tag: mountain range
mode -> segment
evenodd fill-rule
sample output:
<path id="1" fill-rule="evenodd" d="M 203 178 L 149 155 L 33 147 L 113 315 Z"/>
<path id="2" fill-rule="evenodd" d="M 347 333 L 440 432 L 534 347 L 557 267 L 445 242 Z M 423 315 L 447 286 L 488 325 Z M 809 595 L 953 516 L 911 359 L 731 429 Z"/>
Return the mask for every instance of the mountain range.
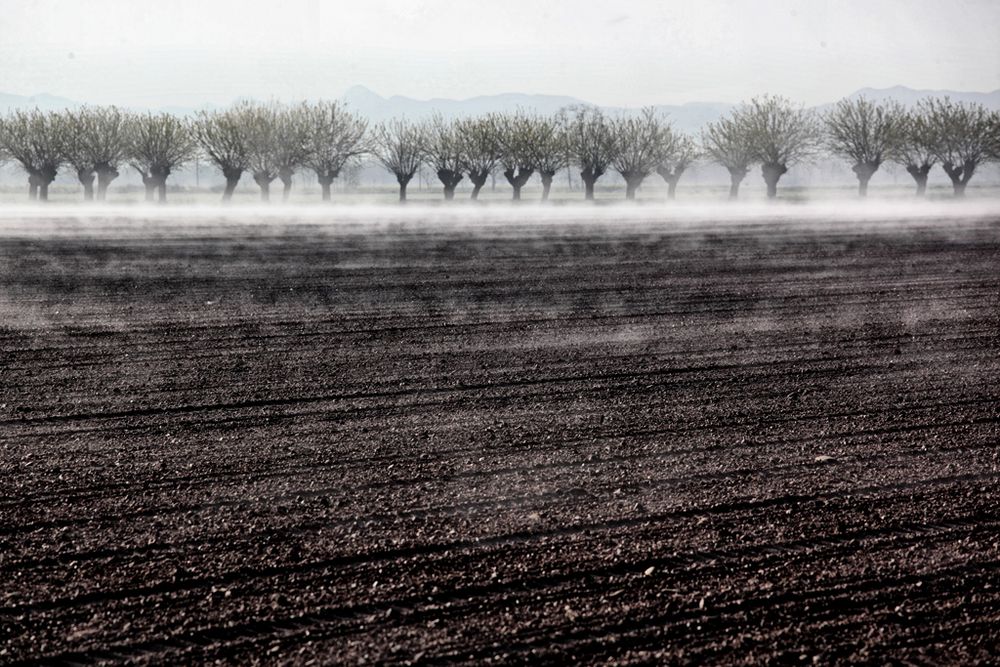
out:
<path id="1" fill-rule="evenodd" d="M 359 84 L 347 90 L 342 97 L 349 107 L 375 123 L 393 117 L 423 118 L 436 111 L 447 117 L 467 116 L 524 109 L 548 115 L 568 106 L 589 105 L 585 100 L 567 96 L 509 93 L 474 97 L 460 100 L 440 98 L 423 100 L 396 95 L 384 97 Z M 992 110 L 1000 110 L 1000 90 L 985 93 L 944 90 L 920 90 L 899 86 L 883 89 L 863 88 L 847 97 L 854 98 L 863 96 L 876 101 L 892 99 L 908 106 L 927 96 L 948 96 L 957 101 L 981 104 Z M 678 130 L 693 132 L 723 115 L 735 105 L 723 102 L 693 102 L 680 105 L 654 105 L 656 109 L 668 115 Z M 0 93 L 0 112 L 12 109 L 37 108 L 44 110 L 56 110 L 81 106 L 82 102 L 44 93 L 32 96 L 23 96 Z M 181 115 L 192 115 L 197 109 L 193 107 L 174 106 L 153 110 L 170 112 Z M 602 107 L 609 112 L 623 111 L 622 107 Z M 834 102 L 815 107 L 819 110 L 829 108 Z M 199 108 L 210 109 L 214 105 L 205 105 Z"/>

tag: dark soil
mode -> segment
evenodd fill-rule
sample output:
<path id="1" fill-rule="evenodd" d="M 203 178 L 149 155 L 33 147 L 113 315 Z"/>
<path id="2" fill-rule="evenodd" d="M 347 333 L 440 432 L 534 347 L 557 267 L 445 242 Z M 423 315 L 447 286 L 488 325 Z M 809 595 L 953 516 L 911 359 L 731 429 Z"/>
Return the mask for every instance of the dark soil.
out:
<path id="1" fill-rule="evenodd" d="M 712 226 L 488 225 L 471 232 L 453 226 L 163 223 L 49 221 L 0 233 L 0 662 L 269 663 L 395 662 L 924 663 L 997 664 L 1000 641 L 1000 221 L 968 218 L 920 225 L 764 224 Z"/>

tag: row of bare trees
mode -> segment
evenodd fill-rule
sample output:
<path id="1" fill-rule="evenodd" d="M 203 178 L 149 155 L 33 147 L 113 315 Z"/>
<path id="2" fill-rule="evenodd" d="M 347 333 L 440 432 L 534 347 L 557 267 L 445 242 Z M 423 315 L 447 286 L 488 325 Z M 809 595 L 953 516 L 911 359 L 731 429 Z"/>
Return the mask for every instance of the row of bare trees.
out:
<path id="1" fill-rule="evenodd" d="M 989 111 L 980 105 L 955 102 L 947 98 L 926 98 L 910 110 L 891 100 L 879 103 L 862 98 L 840 100 L 829 112 L 819 114 L 795 107 L 781 97 L 762 97 L 742 105 L 716 123 L 710 123 L 703 133 L 702 144 L 706 156 L 727 168 L 731 176 L 731 196 L 736 198 L 740 184 L 752 164 L 760 163 L 769 198 L 775 196 L 778 182 L 791 166 L 825 152 L 848 161 L 859 182 L 859 195 L 866 196 L 869 181 L 885 162 L 901 164 L 915 180 L 917 195 L 924 195 L 931 168 L 939 162 L 952 182 L 955 195 L 962 196 L 969 181 L 979 166 L 986 162 L 1000 160 L 1000 114 Z"/>
<path id="2" fill-rule="evenodd" d="M 108 187 L 126 165 L 136 169 L 146 189 L 146 199 L 165 201 L 167 179 L 180 165 L 205 157 L 221 171 L 226 181 L 223 197 L 228 202 L 244 172 L 250 173 L 267 201 L 272 181 L 281 179 L 287 199 L 294 171 L 305 167 L 315 172 L 326 200 L 330 198 L 330 185 L 347 162 L 368 152 L 365 138 L 367 123 L 334 102 L 304 103 L 294 107 L 244 102 L 224 111 L 201 112 L 192 121 L 164 113 L 132 114 L 113 107 L 88 107 L 66 112 L 16 111 L 0 120 L 0 158 L 7 156 L 20 164 L 28 176 L 30 199 L 44 199 L 60 168 L 71 167 L 83 186 L 85 200 L 105 199 Z"/>
<path id="3" fill-rule="evenodd" d="M 269 200 L 271 183 L 278 178 L 283 186 L 283 199 L 288 200 L 295 172 L 306 167 L 314 172 L 321 187 L 323 200 L 330 200 L 331 185 L 347 163 L 369 152 L 366 140 L 367 122 L 347 110 L 337 102 L 302 103 L 289 107 L 277 104 L 261 104 L 245 102 L 223 111 L 200 113 L 193 123 L 192 132 L 205 155 L 222 173 L 226 181 L 222 200 L 229 201 L 243 173 L 248 172 L 259 187 L 263 201 Z"/>
<path id="4" fill-rule="evenodd" d="M 437 116 L 417 123 L 400 118 L 375 126 L 335 101 L 289 105 L 241 102 L 226 110 L 201 112 L 191 120 L 164 114 L 133 114 L 114 107 L 88 107 L 66 112 L 15 111 L 0 121 L 0 155 L 17 161 L 28 175 L 30 197 L 43 199 L 61 167 L 73 169 L 89 199 L 104 200 L 109 185 L 127 164 L 140 173 L 148 199 L 165 200 L 167 177 L 181 165 L 197 158 L 209 159 L 225 176 L 224 202 L 229 200 L 245 172 L 251 175 L 266 202 L 273 182 L 280 179 L 286 201 L 296 172 L 305 168 L 315 173 L 324 200 L 330 200 L 331 185 L 348 164 L 370 157 L 396 177 L 401 201 L 412 178 L 426 164 L 441 182 L 445 199 L 452 199 L 460 182 L 468 177 L 474 200 L 488 179 L 499 173 L 510 183 L 514 200 L 520 199 L 522 188 L 536 172 L 542 181 L 542 200 L 547 199 L 556 172 L 578 167 L 587 199 L 593 199 L 596 182 L 611 170 L 625 181 L 625 197 L 632 200 L 644 180 L 654 173 L 664 178 L 672 199 L 681 176 L 698 159 L 721 164 L 730 173 L 732 199 L 752 167 L 759 164 L 769 197 L 776 196 L 779 180 L 793 166 L 826 153 L 849 161 L 864 197 L 871 178 L 886 161 L 901 164 L 915 180 L 918 194 L 924 193 L 931 168 L 940 163 L 959 197 L 980 165 L 1000 158 L 1000 115 L 977 105 L 930 97 L 909 110 L 894 102 L 876 103 L 863 98 L 843 100 L 822 115 L 777 96 L 762 96 L 734 108 L 728 115 L 707 125 L 697 139 L 676 130 L 663 115 L 650 108 L 635 113 L 609 114 L 593 107 L 571 107 L 549 116 L 522 111 L 450 120 Z"/>
<path id="5" fill-rule="evenodd" d="M 113 107 L 97 107 L 64 112 L 15 111 L 0 121 L 0 153 L 18 162 L 27 174 L 30 199 L 47 199 L 49 186 L 55 179 L 59 169 L 66 165 L 72 168 L 83 186 L 86 200 L 95 199 L 94 183 L 97 183 L 96 199 L 103 200 L 111 182 L 120 175 L 120 169 L 129 163 L 140 173 L 147 189 L 147 199 L 158 189 L 162 200 L 165 196 L 166 180 L 173 168 L 195 157 L 197 147 L 188 124 L 170 115 L 131 115 Z"/>

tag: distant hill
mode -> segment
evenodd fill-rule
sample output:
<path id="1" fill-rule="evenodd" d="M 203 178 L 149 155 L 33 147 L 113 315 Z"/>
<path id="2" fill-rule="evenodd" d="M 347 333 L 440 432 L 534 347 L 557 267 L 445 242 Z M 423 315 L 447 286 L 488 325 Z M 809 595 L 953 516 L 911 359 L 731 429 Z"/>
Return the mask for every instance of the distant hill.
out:
<path id="1" fill-rule="evenodd" d="M 978 103 L 992 110 L 1000 110 L 1000 89 L 988 93 L 945 90 L 920 90 L 912 89 L 902 86 L 896 86 L 891 88 L 882 89 L 864 88 L 852 94 L 850 98 L 864 97 L 877 101 L 892 99 L 906 106 L 912 106 L 922 99 L 928 97 L 941 97 L 948 96 L 954 101 L 959 101 L 967 103 Z"/>
<path id="2" fill-rule="evenodd" d="M 472 116 L 492 112 L 514 111 L 520 109 L 529 110 L 544 114 L 550 114 L 569 106 L 590 105 L 587 101 L 567 96 L 534 95 L 517 93 L 510 93 L 456 100 L 438 98 L 422 100 L 400 96 L 382 97 L 362 86 L 354 86 L 346 92 L 343 99 L 355 110 L 375 122 L 393 117 L 424 118 L 437 111 L 446 117 Z M 705 102 L 695 102 L 682 105 L 655 105 L 658 110 L 668 114 L 677 128 L 686 131 L 693 131 L 726 113 L 733 106 L 727 103 Z M 619 112 L 627 109 L 616 107 L 604 107 L 608 112 Z"/>
<path id="3" fill-rule="evenodd" d="M 523 109 L 545 114 L 553 113 L 564 107 L 590 104 L 586 101 L 568 96 L 509 93 L 474 97 L 461 100 L 438 98 L 423 100 L 402 96 L 384 97 L 359 84 L 347 90 L 341 99 L 352 109 L 374 122 L 379 122 L 392 117 L 424 118 L 437 111 L 446 117 L 472 116 L 492 112 L 502 112 Z M 850 94 L 850 99 L 862 96 L 878 101 L 893 98 L 908 107 L 927 96 L 948 96 L 957 101 L 980 103 L 992 110 L 1000 110 L 1000 90 L 986 93 L 943 90 L 918 90 L 900 86 L 882 89 L 865 88 Z M 734 104 L 722 102 L 693 102 L 680 105 L 655 105 L 656 109 L 668 115 L 677 129 L 688 132 L 696 132 L 707 123 L 716 120 L 733 108 Z M 79 107 L 84 103 L 44 93 L 32 96 L 22 96 L 0 93 L 0 112 L 13 109 L 38 108 L 45 110 L 54 110 Z M 191 115 L 196 111 L 194 107 L 172 106 L 153 111 L 167 111 L 180 115 Z M 627 110 L 622 107 L 602 107 L 613 113 Z M 832 102 L 814 108 L 822 111 L 832 106 Z M 206 104 L 198 108 L 213 108 L 215 105 Z"/>
<path id="4" fill-rule="evenodd" d="M 488 112 L 528 109 L 543 113 L 552 113 L 564 107 L 589 103 L 574 97 L 520 94 L 516 93 L 476 97 L 463 100 L 439 99 L 420 100 L 398 96 L 384 98 L 362 86 L 354 86 L 346 92 L 344 98 L 350 106 L 375 122 L 396 116 L 420 118 L 437 111 L 448 117 L 475 115 Z M 988 93 L 941 90 L 916 90 L 901 86 L 884 89 L 865 88 L 850 94 L 849 98 L 866 97 L 876 101 L 894 99 L 906 106 L 911 106 L 921 99 L 932 96 L 948 96 L 957 101 L 980 103 L 992 110 L 1000 110 L 1000 90 Z M 706 124 L 720 118 L 736 105 L 723 102 L 692 102 L 680 105 L 654 105 L 657 110 L 667 114 L 677 129 L 688 132 L 696 132 Z M 623 107 L 602 107 L 607 111 L 614 113 L 628 110 Z M 815 107 L 821 110 L 829 108 L 834 102 Z"/>
<path id="5" fill-rule="evenodd" d="M 44 93 L 31 96 L 21 96 L 0 92 L 0 111 L 7 111 L 17 109 L 28 109 L 37 108 L 45 111 L 79 107 L 83 104 L 66 98 L 51 95 Z"/>
<path id="6" fill-rule="evenodd" d="M 471 116 L 492 112 L 503 112 L 521 109 L 533 110 L 545 114 L 553 113 L 566 106 L 589 104 L 582 100 L 567 96 L 537 95 L 517 93 L 508 93 L 476 97 L 460 100 L 437 98 L 422 100 L 402 96 L 382 97 L 363 86 L 355 86 L 347 90 L 343 97 L 350 107 L 376 122 L 396 116 L 404 116 L 414 118 L 425 117 L 436 111 L 447 117 Z"/>

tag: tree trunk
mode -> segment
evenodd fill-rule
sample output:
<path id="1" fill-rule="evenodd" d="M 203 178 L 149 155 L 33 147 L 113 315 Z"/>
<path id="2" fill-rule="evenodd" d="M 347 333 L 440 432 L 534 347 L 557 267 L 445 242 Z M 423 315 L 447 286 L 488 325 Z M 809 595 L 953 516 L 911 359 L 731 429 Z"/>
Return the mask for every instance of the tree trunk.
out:
<path id="1" fill-rule="evenodd" d="M 336 174 L 324 173 L 318 173 L 317 178 L 318 182 L 321 186 L 321 199 L 323 202 L 327 202 L 331 201 L 331 186 L 336 177 Z"/>
<path id="2" fill-rule="evenodd" d="M 916 196 L 920 197 L 925 196 L 929 172 L 932 166 L 925 164 L 920 166 L 914 165 L 907 165 L 906 170 L 914 179 L 916 183 Z"/>
<path id="3" fill-rule="evenodd" d="M 399 188 L 399 203 L 405 203 L 407 195 L 406 193 L 408 184 L 413 177 L 413 173 L 397 173 L 395 174 Z"/>
<path id="4" fill-rule="evenodd" d="M 956 167 L 950 163 L 946 163 L 942 165 L 953 184 L 954 197 L 963 197 L 965 193 L 965 187 L 968 181 L 964 173 L 965 170 L 963 166 Z"/>
<path id="5" fill-rule="evenodd" d="M 868 185 L 871 178 L 878 169 L 879 165 L 874 163 L 857 163 L 852 168 L 858 179 L 859 183 L 859 197 L 867 197 Z"/>
<path id="6" fill-rule="evenodd" d="M 150 181 L 158 194 L 158 201 L 163 205 L 166 201 L 166 181 L 171 172 L 169 167 L 157 167 L 150 170 Z"/>
<path id="7" fill-rule="evenodd" d="M 105 201 L 107 191 L 112 181 L 119 176 L 119 172 L 112 168 L 102 168 L 97 171 L 97 199 L 100 201 Z"/>
<path id="8" fill-rule="evenodd" d="M 154 201 L 155 189 L 155 182 L 152 176 L 142 171 L 140 173 L 145 190 L 145 201 L 150 202 Z"/>
<path id="9" fill-rule="evenodd" d="M 964 166 L 964 171 L 962 179 L 962 195 L 964 195 L 966 186 L 971 179 L 973 175 L 977 165 L 974 163 L 966 162 Z"/>
<path id="10" fill-rule="evenodd" d="M 488 172 L 469 172 L 469 178 L 473 185 L 473 189 L 471 194 L 470 199 L 477 200 L 480 192 L 484 186 L 489 175 Z"/>
<path id="11" fill-rule="evenodd" d="M 954 187 L 955 196 L 960 197 L 964 197 L 965 195 L 966 188 L 973 175 L 977 165 L 976 162 L 966 161 L 963 166 L 960 181 Z"/>
<path id="12" fill-rule="evenodd" d="M 84 201 L 94 201 L 94 183 L 96 176 L 94 170 L 83 169 L 81 170 L 77 170 L 78 178 L 84 189 Z"/>
<path id="13" fill-rule="evenodd" d="M 656 171 L 664 180 L 668 185 L 668 199 L 672 200 L 675 199 L 676 188 L 684 169 L 683 167 L 678 167 L 671 169 L 666 166 L 659 166 Z"/>
<path id="14" fill-rule="evenodd" d="M 270 198 L 270 184 L 274 177 L 264 173 L 254 173 L 253 178 L 260 188 L 260 197 L 262 202 L 269 202 Z"/>
<path id="15" fill-rule="evenodd" d="M 43 168 L 37 175 L 39 191 L 38 192 L 38 197 L 40 201 L 48 201 L 48 189 L 50 184 L 55 180 L 56 174 L 56 170 L 54 169 Z"/>
<path id="16" fill-rule="evenodd" d="M 530 178 L 534 172 L 534 169 L 528 168 L 522 166 L 516 169 L 508 169 L 504 171 L 504 175 L 509 184 L 512 186 L 513 192 L 512 199 L 518 202 L 521 198 L 521 190 Z"/>
<path id="17" fill-rule="evenodd" d="M 39 178 L 34 174 L 29 174 L 28 180 L 29 186 L 29 200 L 34 201 L 38 200 Z"/>
<path id="18" fill-rule="evenodd" d="M 626 183 L 626 191 L 625 195 L 626 199 L 630 201 L 635 199 L 636 192 L 639 186 L 640 187 L 646 176 L 646 174 L 639 174 L 635 172 L 629 172 L 621 174 Z"/>
<path id="19" fill-rule="evenodd" d="M 439 169 L 436 173 L 443 186 L 443 194 L 445 201 L 454 200 L 455 190 L 463 177 L 461 173 L 447 169 Z"/>
<path id="20" fill-rule="evenodd" d="M 274 178 L 261 174 L 254 174 L 253 176 L 254 180 L 258 185 L 260 189 L 261 202 L 269 202 L 270 183 Z"/>
<path id="21" fill-rule="evenodd" d="M 963 197 L 965 193 L 965 184 L 961 177 L 961 167 L 952 171 L 948 171 L 948 175 L 953 185 L 953 192 L 955 197 Z"/>
<path id="22" fill-rule="evenodd" d="M 225 187 L 223 192 L 222 199 L 223 202 L 227 202 L 231 201 L 232 197 L 237 186 L 240 178 L 227 178 Z"/>
<path id="23" fill-rule="evenodd" d="M 282 201 L 286 203 L 289 199 L 292 186 L 292 182 L 293 170 L 286 167 L 279 169 L 278 176 L 283 185 L 282 194 Z"/>
<path id="24" fill-rule="evenodd" d="M 776 163 L 766 163 L 762 165 L 762 174 L 767 187 L 767 198 L 774 199 L 777 193 L 777 184 L 782 175 L 787 172 L 787 168 L 784 164 Z"/>
<path id="25" fill-rule="evenodd" d="M 742 181 L 748 172 L 748 169 L 730 168 L 728 170 L 730 174 L 731 182 L 729 194 L 729 200 L 737 200 L 739 193 L 739 189 Z"/>
<path id="26" fill-rule="evenodd" d="M 547 173 L 541 173 L 542 188 L 543 187 L 541 200 L 546 202 L 549 198 L 551 188 L 554 177 L 554 173 Z"/>
<path id="27" fill-rule="evenodd" d="M 590 167 L 587 167 L 580 172 L 581 179 L 585 185 L 585 200 L 594 200 L 594 193 L 596 181 L 605 173 L 601 170 L 596 170 Z"/>
<path id="28" fill-rule="evenodd" d="M 242 175 L 242 169 L 227 167 L 221 169 L 226 180 L 226 185 L 223 192 L 222 199 L 223 202 L 227 202 L 231 201 L 232 197 Z"/>

